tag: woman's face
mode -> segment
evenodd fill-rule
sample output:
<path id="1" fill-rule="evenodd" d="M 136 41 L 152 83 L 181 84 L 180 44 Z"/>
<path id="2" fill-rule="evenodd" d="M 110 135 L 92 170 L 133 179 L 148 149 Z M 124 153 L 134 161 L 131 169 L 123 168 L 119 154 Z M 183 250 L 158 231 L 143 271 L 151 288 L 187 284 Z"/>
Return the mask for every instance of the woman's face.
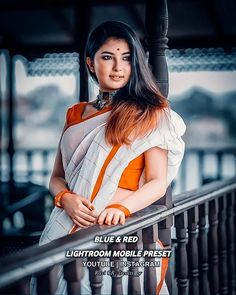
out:
<path id="1" fill-rule="evenodd" d="M 87 56 L 87 63 L 91 72 L 95 73 L 99 84 L 100 90 L 105 91 L 113 91 L 121 88 L 126 85 L 130 78 L 131 72 L 131 54 L 129 46 L 127 42 L 123 39 L 119 39 L 109 38 L 99 49 L 96 53 L 93 61 Z"/>

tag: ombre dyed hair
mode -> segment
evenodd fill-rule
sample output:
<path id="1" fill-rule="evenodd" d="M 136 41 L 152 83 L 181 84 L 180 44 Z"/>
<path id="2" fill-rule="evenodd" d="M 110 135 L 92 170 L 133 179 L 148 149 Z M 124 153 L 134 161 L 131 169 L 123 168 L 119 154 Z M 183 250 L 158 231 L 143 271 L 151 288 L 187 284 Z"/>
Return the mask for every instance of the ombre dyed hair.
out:
<path id="1" fill-rule="evenodd" d="M 131 54 L 131 76 L 129 81 L 123 88 L 119 89 L 113 99 L 111 113 L 108 119 L 105 136 L 108 143 L 114 145 L 131 144 L 136 139 L 146 135 L 156 128 L 160 111 L 168 106 L 168 101 L 160 92 L 154 77 L 148 65 L 146 55 L 138 38 L 134 31 L 125 23 L 114 21 L 107 21 L 98 26 L 90 35 L 86 47 L 85 55 L 93 60 L 96 53 L 103 44 L 109 39 L 123 39 L 128 43 Z M 89 70 L 88 66 L 86 67 L 94 80 L 98 82 L 95 74 Z"/>

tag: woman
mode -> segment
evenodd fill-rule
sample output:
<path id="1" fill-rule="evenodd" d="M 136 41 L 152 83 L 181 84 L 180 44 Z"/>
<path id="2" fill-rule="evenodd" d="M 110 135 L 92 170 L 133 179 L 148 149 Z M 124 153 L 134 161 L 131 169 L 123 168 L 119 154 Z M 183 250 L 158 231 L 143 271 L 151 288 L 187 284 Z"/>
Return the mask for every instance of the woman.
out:
<path id="1" fill-rule="evenodd" d="M 73 106 L 67 112 L 66 121 L 56 158 L 50 182 L 50 191 L 55 197 L 55 207 L 39 243 L 43 244 L 79 229 L 88 227 L 96 224 L 124 224 L 125 220 L 129 215 L 142 209 L 164 196 L 166 189 L 176 174 L 183 156 L 184 144 L 181 138 L 185 130 L 185 126 L 181 118 L 169 108 L 167 100 L 160 93 L 147 63 L 145 54 L 137 37 L 130 27 L 123 23 L 110 21 L 102 24 L 91 33 L 86 47 L 86 63 L 90 74 L 99 86 L 99 94 L 96 100 L 89 103 L 80 103 Z"/>

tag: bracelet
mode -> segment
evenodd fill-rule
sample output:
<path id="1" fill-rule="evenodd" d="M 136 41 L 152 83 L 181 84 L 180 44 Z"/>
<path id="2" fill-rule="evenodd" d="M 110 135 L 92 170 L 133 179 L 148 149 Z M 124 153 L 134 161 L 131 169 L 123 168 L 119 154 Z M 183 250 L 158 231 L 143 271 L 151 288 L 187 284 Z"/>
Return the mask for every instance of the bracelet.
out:
<path id="1" fill-rule="evenodd" d="M 54 205 L 59 208 L 63 208 L 61 204 L 61 198 L 65 195 L 63 194 L 69 193 L 73 193 L 73 192 L 67 189 L 66 189 L 62 191 L 57 194 L 54 198 Z"/>
<path id="2" fill-rule="evenodd" d="M 116 208 L 122 211 L 125 215 L 125 217 L 129 217 L 131 214 L 129 210 L 129 209 L 124 206 L 120 204 L 110 204 L 112 205 L 108 205 L 106 208 L 106 209 L 109 208 Z"/>

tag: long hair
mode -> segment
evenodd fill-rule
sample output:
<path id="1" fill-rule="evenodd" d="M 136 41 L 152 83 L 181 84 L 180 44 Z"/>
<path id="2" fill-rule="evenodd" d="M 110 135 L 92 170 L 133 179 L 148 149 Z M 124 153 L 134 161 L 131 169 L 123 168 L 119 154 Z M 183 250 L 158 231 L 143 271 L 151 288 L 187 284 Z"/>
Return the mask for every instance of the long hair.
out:
<path id="1" fill-rule="evenodd" d="M 113 145 L 131 144 L 136 138 L 144 136 L 153 130 L 158 125 L 158 114 L 163 109 L 168 107 L 168 101 L 160 92 L 154 77 L 148 65 L 146 55 L 138 38 L 134 31 L 125 23 L 114 21 L 107 21 L 98 26 L 90 35 L 86 46 L 85 55 L 93 60 L 96 53 L 99 49 L 109 38 L 125 40 L 129 46 L 131 54 L 131 77 L 127 84 L 117 92 L 112 101 L 112 110 L 107 123 L 105 135 L 107 143 Z M 97 76 L 87 68 L 93 79 L 97 82 Z"/>

